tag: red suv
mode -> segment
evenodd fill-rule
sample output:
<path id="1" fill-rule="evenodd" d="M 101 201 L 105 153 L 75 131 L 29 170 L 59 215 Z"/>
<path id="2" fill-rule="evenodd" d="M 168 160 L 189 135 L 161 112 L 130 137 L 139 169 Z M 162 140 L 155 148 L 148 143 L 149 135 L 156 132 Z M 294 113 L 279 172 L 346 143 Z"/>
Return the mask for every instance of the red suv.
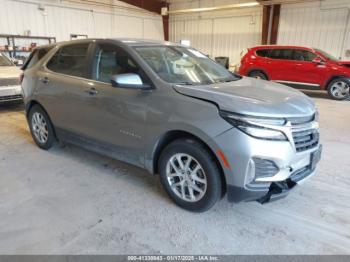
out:
<path id="1" fill-rule="evenodd" d="M 320 90 L 327 90 L 329 95 L 334 99 L 339 100 L 343 100 L 350 97 L 350 62 L 341 61 L 329 54 L 319 49 L 315 49 L 295 46 L 275 46 L 259 46 L 248 49 L 246 54 L 242 57 L 238 72 L 242 75 L 279 82 L 296 88 Z"/>

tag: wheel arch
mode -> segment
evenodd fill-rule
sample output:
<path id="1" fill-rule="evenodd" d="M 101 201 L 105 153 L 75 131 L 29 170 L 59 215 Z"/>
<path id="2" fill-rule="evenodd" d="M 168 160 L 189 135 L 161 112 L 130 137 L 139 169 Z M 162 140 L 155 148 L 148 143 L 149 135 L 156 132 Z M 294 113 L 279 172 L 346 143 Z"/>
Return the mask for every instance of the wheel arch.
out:
<path id="1" fill-rule="evenodd" d="M 323 89 L 326 89 L 324 90 L 328 89 L 329 84 L 336 79 L 341 78 L 346 78 L 346 76 L 344 75 L 333 75 L 335 76 L 331 76 L 325 83 L 323 87 Z"/>
<path id="2" fill-rule="evenodd" d="M 29 113 L 31 109 L 34 105 L 38 105 L 47 113 L 43 106 L 37 101 L 36 100 L 33 100 L 29 101 L 27 104 L 26 102 L 25 109 L 27 118 L 29 114 Z"/>
<path id="3" fill-rule="evenodd" d="M 41 107 L 41 109 L 45 112 L 49 119 L 51 123 L 53 130 L 54 135 L 57 140 L 57 135 L 55 129 L 55 128 L 52 121 L 50 116 L 46 110 L 41 103 L 36 100 L 32 100 L 30 101 L 25 105 L 26 117 L 28 120 L 30 110 L 34 107 L 33 106 L 37 105 Z"/>
<path id="4" fill-rule="evenodd" d="M 263 73 L 266 77 L 268 81 L 270 79 L 269 76 L 265 70 L 260 68 L 252 68 L 248 70 L 247 75 L 248 77 L 252 72 L 256 72 L 255 71 Z"/>
<path id="5" fill-rule="evenodd" d="M 152 163 L 153 174 L 158 174 L 158 162 L 161 154 L 167 145 L 178 139 L 186 139 L 186 138 L 195 140 L 203 145 L 208 151 L 212 156 L 220 171 L 220 177 L 223 183 L 222 182 L 223 189 L 222 187 L 223 196 L 226 192 L 226 180 L 224 171 L 219 159 L 218 158 L 214 151 L 204 140 L 193 134 L 189 132 L 181 130 L 171 130 L 162 135 L 160 139 L 159 139 L 153 152 Z"/>

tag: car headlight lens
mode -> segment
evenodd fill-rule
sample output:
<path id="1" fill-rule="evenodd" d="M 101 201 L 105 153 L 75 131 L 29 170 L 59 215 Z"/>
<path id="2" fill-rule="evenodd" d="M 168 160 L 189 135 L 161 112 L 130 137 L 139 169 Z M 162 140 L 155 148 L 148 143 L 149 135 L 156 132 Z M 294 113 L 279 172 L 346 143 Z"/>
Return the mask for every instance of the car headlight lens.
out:
<path id="1" fill-rule="evenodd" d="M 261 139 L 270 140 L 283 141 L 287 141 L 287 137 L 280 131 L 269 128 L 262 125 L 275 126 L 283 126 L 286 122 L 286 120 L 281 118 L 264 118 L 249 116 L 245 116 L 232 113 L 224 111 L 220 111 L 220 115 L 228 122 L 243 132 L 253 137 Z"/>
<path id="2" fill-rule="evenodd" d="M 314 121 L 319 122 L 319 112 L 317 108 L 315 111 L 315 114 Z"/>

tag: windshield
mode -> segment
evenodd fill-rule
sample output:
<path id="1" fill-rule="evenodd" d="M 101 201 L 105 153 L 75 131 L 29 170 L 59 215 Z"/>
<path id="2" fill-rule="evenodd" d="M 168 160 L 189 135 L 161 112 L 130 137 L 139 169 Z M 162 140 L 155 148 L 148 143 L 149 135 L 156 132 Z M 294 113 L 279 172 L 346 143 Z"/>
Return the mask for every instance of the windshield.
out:
<path id="1" fill-rule="evenodd" d="M 315 50 L 325 57 L 327 60 L 335 61 L 336 62 L 340 61 L 339 59 L 324 51 L 319 49 L 315 49 Z"/>
<path id="2" fill-rule="evenodd" d="M 222 82 L 227 82 L 239 79 L 239 77 L 231 73 L 223 67 L 198 51 L 194 49 L 178 46 L 149 46 L 147 47 L 135 47 L 137 52 L 159 76 L 161 78 L 168 83 L 192 85 L 210 84 Z"/>
<path id="3" fill-rule="evenodd" d="M 0 66 L 14 66 L 13 64 L 4 54 L 0 53 Z"/>

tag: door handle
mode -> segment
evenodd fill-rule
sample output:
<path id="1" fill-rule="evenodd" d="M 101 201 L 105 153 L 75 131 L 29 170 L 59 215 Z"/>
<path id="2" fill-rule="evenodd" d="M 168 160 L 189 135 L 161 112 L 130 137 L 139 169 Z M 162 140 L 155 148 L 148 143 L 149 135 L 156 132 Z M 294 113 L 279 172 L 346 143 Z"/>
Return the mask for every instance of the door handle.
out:
<path id="1" fill-rule="evenodd" d="M 45 84 L 48 84 L 50 81 L 48 77 L 42 77 L 44 78 L 39 78 L 40 81 Z"/>
<path id="2" fill-rule="evenodd" d="M 87 89 L 84 91 L 90 95 L 94 95 L 98 94 L 98 91 L 94 88 L 89 88 L 91 89 Z"/>

